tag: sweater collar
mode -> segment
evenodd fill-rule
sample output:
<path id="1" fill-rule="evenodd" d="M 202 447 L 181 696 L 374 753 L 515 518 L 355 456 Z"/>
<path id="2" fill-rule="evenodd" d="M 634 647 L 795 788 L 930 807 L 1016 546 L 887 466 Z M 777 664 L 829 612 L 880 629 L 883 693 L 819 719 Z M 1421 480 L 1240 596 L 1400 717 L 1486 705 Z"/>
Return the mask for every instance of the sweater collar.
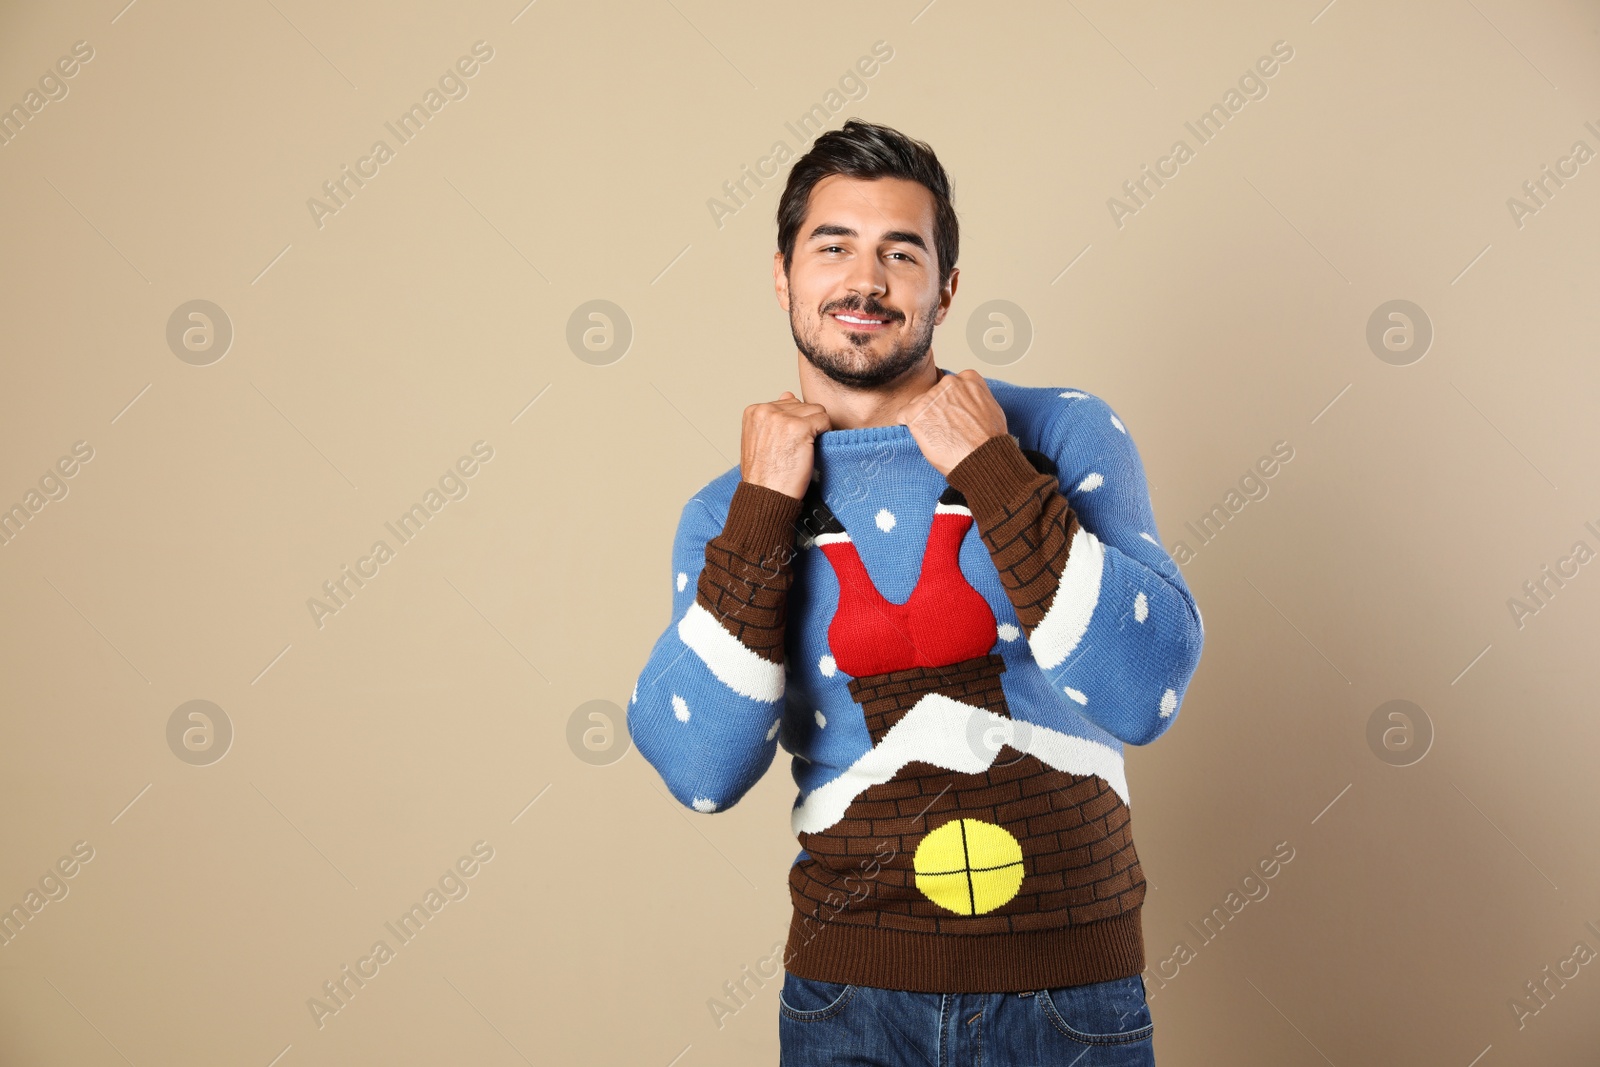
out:
<path id="1" fill-rule="evenodd" d="M 907 425 L 895 423 L 888 425 L 824 431 L 814 439 L 818 455 L 824 461 L 865 451 L 880 451 L 888 450 L 921 452 Z M 938 367 L 942 375 L 954 373 Z"/>
<path id="2" fill-rule="evenodd" d="M 814 439 L 820 455 L 825 458 L 835 457 L 863 449 L 870 450 L 887 447 L 917 447 L 908 427 L 902 424 L 825 431 Z"/>

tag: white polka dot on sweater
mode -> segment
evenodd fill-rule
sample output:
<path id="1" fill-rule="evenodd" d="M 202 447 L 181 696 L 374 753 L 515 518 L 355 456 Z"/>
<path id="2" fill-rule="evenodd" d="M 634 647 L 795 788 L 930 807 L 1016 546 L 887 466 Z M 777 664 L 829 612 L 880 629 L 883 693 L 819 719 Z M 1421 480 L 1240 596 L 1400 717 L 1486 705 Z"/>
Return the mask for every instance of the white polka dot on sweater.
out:
<path id="1" fill-rule="evenodd" d="M 1104 484 L 1104 477 L 1098 472 L 1091 472 L 1077 485 L 1076 490 L 1080 492 L 1084 492 L 1091 491 L 1098 488 Z"/>
<path id="2" fill-rule="evenodd" d="M 1116 429 L 1126 434 L 1126 430 L 1123 424 L 1114 413 L 1110 415 L 1110 420 Z"/>
<path id="3" fill-rule="evenodd" d="M 886 508 L 882 508 L 876 515 L 875 522 L 879 529 L 886 533 L 890 532 L 896 524 L 897 520 L 893 513 Z"/>
<path id="4" fill-rule="evenodd" d="M 1009 623 L 1002 623 L 997 626 L 998 636 L 1003 640 L 1009 642 L 1015 641 L 1019 637 L 1021 632 L 1017 626 Z"/>
<path id="5" fill-rule="evenodd" d="M 1074 390 L 1068 390 L 1057 394 L 1062 398 L 1072 399 L 1087 398 L 1088 394 Z"/>
<path id="6" fill-rule="evenodd" d="M 1160 702 L 1160 717 L 1166 717 L 1172 715 L 1177 708 L 1178 702 L 1174 689 L 1168 688 L 1164 692 Z"/>
<path id="7" fill-rule="evenodd" d="M 1078 690 L 1069 686 L 1065 686 L 1064 691 L 1068 697 L 1081 705 L 1087 705 L 1087 695 Z"/>
<path id="8" fill-rule="evenodd" d="M 1159 541 L 1147 532 L 1141 531 L 1140 536 L 1153 545 L 1159 548 L 1161 547 Z"/>
<path id="9" fill-rule="evenodd" d="M 780 727 L 781 719 L 778 719 L 773 721 L 766 735 L 766 740 L 771 741 L 777 733 Z"/>
<path id="10" fill-rule="evenodd" d="M 633 687 L 632 694 L 630 699 L 630 703 L 637 702 L 637 682 L 635 682 Z"/>
<path id="11" fill-rule="evenodd" d="M 686 703 L 680 695 L 674 693 L 671 698 L 675 716 L 680 722 L 687 722 L 690 717 L 690 712 Z"/>
<path id="12" fill-rule="evenodd" d="M 689 578 L 685 572 L 679 572 L 676 581 L 676 587 L 679 592 L 683 591 L 686 586 Z"/>
<path id="13" fill-rule="evenodd" d="M 717 802 L 713 799 L 698 796 L 693 798 L 692 805 L 695 810 L 702 812 L 714 812 L 718 806 Z"/>
<path id="14" fill-rule="evenodd" d="M 819 728 L 825 728 L 826 724 L 826 718 L 820 709 L 815 711 L 814 716 Z"/>
<path id="15" fill-rule="evenodd" d="M 1135 596 L 1134 609 L 1134 614 L 1136 621 L 1143 623 L 1147 618 L 1149 613 L 1148 602 L 1145 592 L 1141 591 Z"/>
<path id="16" fill-rule="evenodd" d="M 834 658 L 830 655 L 824 655 L 819 660 L 818 666 L 822 674 L 826 677 L 832 677 L 835 673 L 837 668 Z"/>

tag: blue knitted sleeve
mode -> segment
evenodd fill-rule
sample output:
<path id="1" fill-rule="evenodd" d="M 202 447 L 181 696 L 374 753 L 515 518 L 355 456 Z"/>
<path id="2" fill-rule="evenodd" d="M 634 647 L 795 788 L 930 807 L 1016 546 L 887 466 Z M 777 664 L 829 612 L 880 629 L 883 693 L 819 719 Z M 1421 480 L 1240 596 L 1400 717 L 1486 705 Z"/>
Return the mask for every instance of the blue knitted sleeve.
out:
<path id="1" fill-rule="evenodd" d="M 1061 700 L 1124 742 L 1143 746 L 1161 736 L 1174 723 L 1203 646 L 1203 625 L 1197 605 L 1175 562 L 1160 543 L 1141 457 L 1125 425 L 1105 401 L 1086 393 L 1066 403 L 1052 422 L 1045 445 L 1058 470 L 1059 489 L 1074 510 L 1079 524 L 1051 613 L 1068 613 L 1048 634 L 1043 623 L 1031 638 L 1035 657 Z"/>
<path id="2" fill-rule="evenodd" d="M 684 506 L 673 542 L 671 565 L 672 610 L 670 623 L 657 639 L 634 688 L 625 719 L 633 743 L 661 777 L 679 803 L 700 812 L 717 812 L 732 806 L 760 779 L 775 758 L 777 732 L 783 706 L 784 676 L 781 666 L 760 658 L 731 635 L 720 617 L 696 600 L 701 573 L 707 565 L 707 545 L 722 532 L 722 525 L 697 495 Z M 756 583 L 778 569 L 771 565 L 753 574 Z"/>

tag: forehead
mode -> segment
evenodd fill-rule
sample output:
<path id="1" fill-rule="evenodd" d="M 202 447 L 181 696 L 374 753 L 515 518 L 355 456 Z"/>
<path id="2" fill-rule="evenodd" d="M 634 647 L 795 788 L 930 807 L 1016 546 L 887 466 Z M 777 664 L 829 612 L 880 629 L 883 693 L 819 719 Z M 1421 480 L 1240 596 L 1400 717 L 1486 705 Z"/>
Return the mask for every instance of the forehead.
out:
<path id="1" fill-rule="evenodd" d="M 919 182 L 893 177 L 866 180 L 845 175 L 833 174 L 821 179 L 811 190 L 806 218 L 800 232 L 801 240 L 808 239 L 816 226 L 828 224 L 845 225 L 869 239 L 890 230 L 909 230 L 923 234 L 931 244 L 934 227 L 934 200 L 932 192 Z"/>

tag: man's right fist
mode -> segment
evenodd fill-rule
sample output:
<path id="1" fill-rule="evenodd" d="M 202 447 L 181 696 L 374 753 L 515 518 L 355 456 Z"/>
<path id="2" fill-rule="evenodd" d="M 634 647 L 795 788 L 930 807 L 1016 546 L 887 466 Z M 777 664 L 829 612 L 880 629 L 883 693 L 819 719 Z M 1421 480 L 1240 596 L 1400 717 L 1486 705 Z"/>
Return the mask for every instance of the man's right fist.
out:
<path id="1" fill-rule="evenodd" d="M 773 402 L 752 404 L 743 413 L 741 448 L 741 479 L 760 485 L 802 500 L 809 486 L 814 463 L 814 444 L 816 436 L 833 428 L 825 407 L 800 401 L 788 390 Z"/>

